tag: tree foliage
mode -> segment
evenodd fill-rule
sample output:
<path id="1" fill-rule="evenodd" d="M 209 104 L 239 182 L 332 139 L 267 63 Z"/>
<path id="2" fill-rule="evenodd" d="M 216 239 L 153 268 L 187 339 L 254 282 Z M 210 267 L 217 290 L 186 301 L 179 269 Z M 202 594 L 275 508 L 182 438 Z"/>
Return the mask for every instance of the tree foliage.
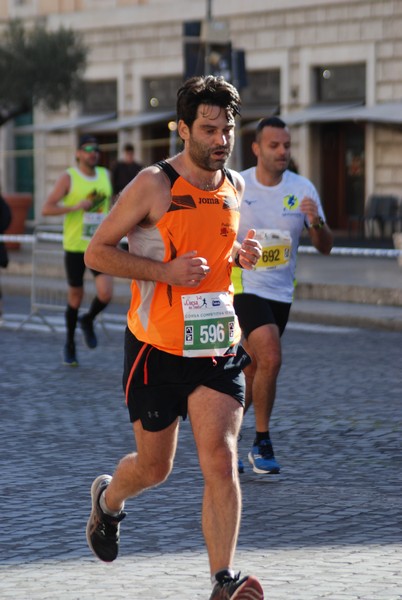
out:
<path id="1" fill-rule="evenodd" d="M 85 69 L 87 51 L 80 37 L 73 30 L 62 28 L 56 31 L 47 31 L 41 23 L 29 29 L 24 27 L 20 21 L 14 20 L 9 22 L 0 39 L 0 126 L 10 119 L 27 112 L 37 105 L 41 105 L 45 108 L 55 110 L 83 97 L 83 82 L 82 77 Z"/>

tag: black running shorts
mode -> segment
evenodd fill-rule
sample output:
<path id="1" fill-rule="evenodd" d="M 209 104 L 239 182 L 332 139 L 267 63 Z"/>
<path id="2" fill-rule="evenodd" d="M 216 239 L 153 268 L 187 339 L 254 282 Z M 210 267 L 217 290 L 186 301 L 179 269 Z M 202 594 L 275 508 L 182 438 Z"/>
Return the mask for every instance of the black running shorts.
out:
<path id="1" fill-rule="evenodd" d="M 67 279 L 68 285 L 71 287 L 83 287 L 84 279 L 84 275 L 86 268 L 84 260 L 84 253 L 80 252 L 75 252 L 65 251 L 64 260 Z M 89 269 L 95 277 L 101 273 L 92 269 Z"/>
<path id="2" fill-rule="evenodd" d="M 242 293 L 234 296 L 234 306 L 244 337 L 247 339 L 251 332 L 261 326 L 268 324 L 274 324 L 278 326 L 281 336 L 283 333 L 288 321 L 291 304 L 285 303 L 263 298 L 254 294 Z"/>
<path id="3" fill-rule="evenodd" d="M 235 353 L 223 357 L 191 358 L 169 354 L 139 340 L 126 327 L 123 385 L 131 423 L 139 419 L 146 431 L 160 431 L 166 428 L 179 417 L 187 418 L 187 398 L 198 386 L 202 385 L 231 396 L 244 406 L 245 394 L 245 381 L 242 369 L 251 361 L 241 344 L 230 349 Z"/>

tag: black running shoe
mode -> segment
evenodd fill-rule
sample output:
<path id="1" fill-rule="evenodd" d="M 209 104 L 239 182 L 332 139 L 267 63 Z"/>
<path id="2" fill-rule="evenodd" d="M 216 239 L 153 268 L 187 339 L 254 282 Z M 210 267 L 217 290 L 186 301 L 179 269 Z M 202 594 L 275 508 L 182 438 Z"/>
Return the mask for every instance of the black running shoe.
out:
<path id="1" fill-rule="evenodd" d="M 118 516 L 111 516 L 104 513 L 101 509 L 99 503 L 100 496 L 110 483 L 112 477 L 108 475 L 101 475 L 95 479 L 91 486 L 92 510 L 87 523 L 86 534 L 88 544 L 93 553 L 101 560 L 105 562 L 111 562 L 117 558 L 119 547 L 119 530 L 121 520 L 127 515 L 122 510 Z"/>
<path id="2" fill-rule="evenodd" d="M 66 343 L 63 349 L 63 364 L 69 366 L 73 367 L 77 367 L 79 363 L 77 359 L 76 350 L 74 342 L 70 343 Z"/>
<path id="3" fill-rule="evenodd" d="M 239 581 L 240 573 L 233 578 L 227 575 L 221 578 L 214 586 L 210 600 L 264 600 L 264 593 L 261 585 L 256 577 L 252 576 L 246 576 Z"/>
<path id="4" fill-rule="evenodd" d="M 98 343 L 96 335 L 94 331 L 93 320 L 84 315 L 85 316 L 80 317 L 79 321 L 83 334 L 85 342 L 88 348 L 92 349 L 96 348 Z"/>

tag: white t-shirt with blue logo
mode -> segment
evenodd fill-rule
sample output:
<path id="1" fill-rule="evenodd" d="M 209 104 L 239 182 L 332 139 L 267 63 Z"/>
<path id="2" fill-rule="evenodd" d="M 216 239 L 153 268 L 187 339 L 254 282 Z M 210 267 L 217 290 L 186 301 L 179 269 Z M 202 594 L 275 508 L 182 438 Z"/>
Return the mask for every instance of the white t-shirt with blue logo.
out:
<path id="1" fill-rule="evenodd" d="M 252 293 L 264 298 L 287 303 L 292 302 L 293 297 L 298 245 L 303 228 L 308 225 L 306 215 L 300 211 L 300 202 L 306 195 L 317 202 L 319 216 L 325 220 L 324 214 L 319 196 L 313 184 L 307 178 L 286 170 L 281 181 L 277 186 L 265 186 L 256 180 L 256 169 L 253 167 L 241 172 L 245 180 L 245 193 L 241 205 L 238 241 L 241 242 L 245 237 L 249 229 L 256 229 L 263 249 L 263 256 L 256 270 L 252 271 L 236 269 L 237 273 L 233 279 L 235 283 L 235 293 Z M 239 288 L 239 276 L 241 274 L 241 283 Z"/>

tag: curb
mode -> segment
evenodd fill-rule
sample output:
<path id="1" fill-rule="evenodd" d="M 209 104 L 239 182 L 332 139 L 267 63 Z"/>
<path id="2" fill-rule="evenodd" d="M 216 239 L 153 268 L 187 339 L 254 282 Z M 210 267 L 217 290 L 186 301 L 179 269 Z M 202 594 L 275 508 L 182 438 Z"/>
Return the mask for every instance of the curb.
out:
<path id="1" fill-rule="evenodd" d="M 392 288 L 375 288 L 356 285 L 332 284 L 304 283 L 298 282 L 295 292 L 295 298 L 303 300 L 317 300 L 343 302 L 348 302 L 362 304 L 378 305 L 402 307 L 402 289 Z"/>
<path id="2" fill-rule="evenodd" d="M 341 301 L 318 300 L 314 299 L 296 299 L 292 306 L 290 314 L 289 322 L 293 321 L 302 323 L 319 324 L 333 326 L 340 326 L 357 328 L 380 329 L 390 331 L 402 331 L 402 306 L 390 306 L 379 304 L 358 303 Z"/>

